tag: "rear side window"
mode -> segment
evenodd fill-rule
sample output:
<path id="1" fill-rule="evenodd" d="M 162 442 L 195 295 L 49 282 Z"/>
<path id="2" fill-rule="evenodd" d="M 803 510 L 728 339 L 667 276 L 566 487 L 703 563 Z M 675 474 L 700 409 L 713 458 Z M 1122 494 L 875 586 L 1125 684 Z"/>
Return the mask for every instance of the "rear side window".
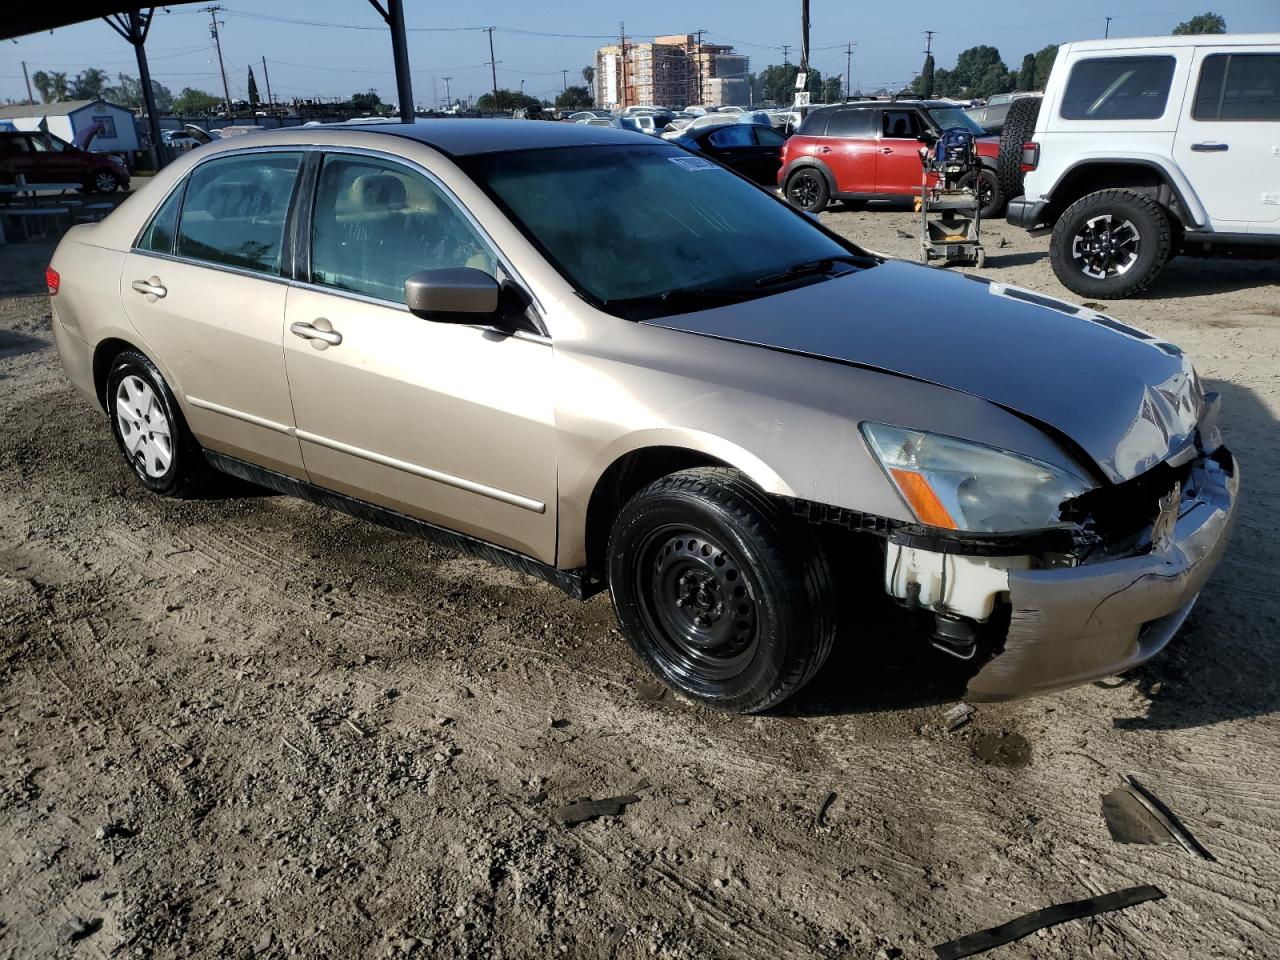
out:
<path id="1" fill-rule="evenodd" d="M 755 145 L 749 123 L 734 123 L 717 130 L 708 135 L 707 139 L 710 144 L 719 148 L 750 146 Z"/>
<path id="2" fill-rule="evenodd" d="M 823 110 L 809 113 L 802 121 L 796 132 L 800 136 L 825 136 L 831 111 Z"/>
<path id="3" fill-rule="evenodd" d="M 172 254 L 174 250 L 174 241 L 184 189 L 180 187 L 173 191 L 155 214 L 136 244 L 138 249 L 155 253 Z"/>
<path id="4" fill-rule="evenodd" d="M 1203 61 L 1192 112 L 1193 119 L 1232 121 L 1280 120 L 1280 54 L 1217 54 L 1206 57 Z"/>
<path id="5" fill-rule="evenodd" d="M 1156 119 L 1162 116 L 1165 110 L 1176 60 L 1168 55 L 1087 59 L 1077 62 L 1071 70 L 1060 111 L 1061 118 L 1071 120 L 1111 120 Z"/>
<path id="6" fill-rule="evenodd" d="M 279 276 L 284 226 L 302 154 L 266 152 L 217 159 L 203 163 L 190 175 L 180 219 L 176 250 L 179 256 Z"/>
<path id="7" fill-rule="evenodd" d="M 488 247 L 451 199 L 427 178 L 403 166 L 371 158 L 334 154 L 325 157 L 318 184 L 313 219 L 311 266 L 313 283 L 403 304 L 404 281 L 417 271 L 456 267 L 472 267 L 494 275 L 497 262 Z"/>
<path id="8" fill-rule="evenodd" d="M 874 137 L 874 122 L 876 110 L 864 109 L 838 110 L 832 113 L 827 130 L 827 136 L 858 137 Z"/>

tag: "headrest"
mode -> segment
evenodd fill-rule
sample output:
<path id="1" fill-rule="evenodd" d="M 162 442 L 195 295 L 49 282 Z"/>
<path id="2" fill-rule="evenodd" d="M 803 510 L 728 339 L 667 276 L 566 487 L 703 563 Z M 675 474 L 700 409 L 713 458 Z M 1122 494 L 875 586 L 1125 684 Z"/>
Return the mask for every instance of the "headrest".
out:
<path id="1" fill-rule="evenodd" d="M 406 192 L 404 183 L 400 178 L 390 174 L 368 174 L 357 177 L 352 183 L 349 193 L 349 199 L 355 208 L 368 211 L 379 210 L 400 210 L 404 208 L 406 200 Z"/>

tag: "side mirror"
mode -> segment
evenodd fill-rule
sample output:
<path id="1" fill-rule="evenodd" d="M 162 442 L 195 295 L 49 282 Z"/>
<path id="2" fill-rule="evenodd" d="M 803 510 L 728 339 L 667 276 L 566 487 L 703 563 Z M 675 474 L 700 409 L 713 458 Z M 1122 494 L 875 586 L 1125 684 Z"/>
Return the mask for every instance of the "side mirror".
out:
<path id="1" fill-rule="evenodd" d="M 474 268 L 461 267 L 419 271 L 405 279 L 405 302 L 410 311 L 427 319 L 445 322 L 451 321 L 450 314 L 471 315 L 454 322 L 478 322 L 480 316 L 495 314 L 498 308 L 500 288 L 497 280 L 489 274 Z"/>
<path id="2" fill-rule="evenodd" d="M 931 145 L 937 142 L 938 138 L 936 135 L 930 132 L 923 132 L 917 138 L 918 142 L 925 143 L 923 144 Z"/>

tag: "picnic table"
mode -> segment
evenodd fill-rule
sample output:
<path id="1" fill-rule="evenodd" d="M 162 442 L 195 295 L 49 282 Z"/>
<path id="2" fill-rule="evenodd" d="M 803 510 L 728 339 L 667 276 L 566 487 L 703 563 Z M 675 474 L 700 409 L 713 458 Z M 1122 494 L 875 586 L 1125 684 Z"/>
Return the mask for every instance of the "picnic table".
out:
<path id="1" fill-rule="evenodd" d="M 30 182 L 20 173 L 12 184 L 0 184 L 0 245 L 6 242 L 4 219 L 14 219 L 22 225 L 23 240 L 31 240 L 30 224 L 45 221 L 60 229 L 62 217 L 70 215 L 72 207 L 78 207 L 82 202 L 77 198 L 66 198 L 68 193 L 79 189 L 81 184 L 73 182 Z M 94 203 L 94 209 L 105 205 Z M 43 201 L 52 201 L 52 205 L 47 205 Z"/>

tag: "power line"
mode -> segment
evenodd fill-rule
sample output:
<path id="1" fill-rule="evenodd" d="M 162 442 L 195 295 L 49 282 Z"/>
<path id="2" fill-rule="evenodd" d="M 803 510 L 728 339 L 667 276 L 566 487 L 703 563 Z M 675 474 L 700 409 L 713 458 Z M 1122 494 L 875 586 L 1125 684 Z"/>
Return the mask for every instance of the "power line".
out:
<path id="1" fill-rule="evenodd" d="M 211 33 L 216 46 L 226 101 L 226 109 L 230 115 L 232 111 L 231 101 L 222 54 L 219 35 L 217 13 L 225 8 L 216 4 L 212 4 L 201 9 L 201 11 L 209 13 L 211 18 Z"/>

